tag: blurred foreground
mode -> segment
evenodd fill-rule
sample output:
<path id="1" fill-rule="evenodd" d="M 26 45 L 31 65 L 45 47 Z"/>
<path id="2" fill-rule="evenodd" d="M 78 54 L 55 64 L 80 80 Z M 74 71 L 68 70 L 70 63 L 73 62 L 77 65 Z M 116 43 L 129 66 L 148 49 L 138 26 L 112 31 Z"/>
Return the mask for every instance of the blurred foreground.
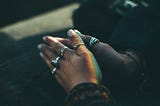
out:
<path id="1" fill-rule="evenodd" d="M 51 75 L 47 66 L 43 62 L 40 58 L 37 48 L 37 44 L 41 42 L 44 35 L 51 35 L 55 36 L 58 35 L 65 36 L 68 29 L 72 27 L 72 23 L 71 18 L 73 10 L 77 8 L 79 4 L 71 4 L 71 5 L 55 10 L 34 17 L 14 24 L 5 27 L 0 29 L 0 46 L 1 50 L 0 55 L 0 105 L 3 106 L 62 106 L 65 94 L 63 90 L 57 83 L 54 79 L 54 76 Z"/>

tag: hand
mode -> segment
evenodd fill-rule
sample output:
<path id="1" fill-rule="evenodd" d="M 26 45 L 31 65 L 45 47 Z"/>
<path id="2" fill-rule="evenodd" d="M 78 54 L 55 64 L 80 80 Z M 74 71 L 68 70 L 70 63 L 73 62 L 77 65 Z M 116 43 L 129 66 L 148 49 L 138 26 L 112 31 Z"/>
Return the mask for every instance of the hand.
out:
<path id="1" fill-rule="evenodd" d="M 75 32 L 73 30 L 69 30 L 68 33 L 68 39 L 66 39 L 70 42 L 70 46 L 71 48 L 67 48 L 65 50 L 62 58 L 58 61 L 59 67 L 56 71 L 54 75 L 58 82 L 60 83 L 67 93 L 73 88 L 77 85 L 81 83 L 89 82 L 98 84 L 100 81 L 102 77 L 100 69 L 93 55 L 85 46 L 86 45 L 80 45 L 76 48 L 75 48 L 74 47 L 75 44 L 82 44 L 83 42 L 79 35 Z M 52 71 L 54 67 L 51 65 L 51 61 L 57 57 L 60 56 L 61 52 L 61 50 L 65 45 L 60 42 L 55 38 L 50 36 L 46 36 L 45 38 L 44 36 L 44 41 L 50 45 L 51 46 L 48 46 L 44 44 L 41 44 L 37 47 L 41 50 L 40 54 L 42 58 L 46 63 Z M 75 49 L 71 49 L 72 47 L 73 48 Z M 61 38 L 60 38 L 58 39 L 63 39 Z"/>
<path id="2" fill-rule="evenodd" d="M 89 43 L 92 36 L 81 34 L 79 34 L 85 43 L 87 47 L 88 48 L 90 49 L 96 58 L 98 63 L 99 63 L 101 69 L 104 77 L 105 77 L 105 81 L 104 82 L 111 86 L 114 85 L 118 84 L 118 85 L 122 83 L 125 85 L 125 81 L 129 81 L 131 77 L 130 77 L 135 71 L 135 65 L 136 65 L 133 59 L 128 58 L 127 56 L 119 53 L 115 50 L 108 44 L 107 43 L 99 42 L 95 43 L 92 47 Z M 71 45 L 71 43 L 68 39 L 60 38 L 54 38 L 56 39 L 62 43 L 69 46 Z M 75 30 L 76 32 L 80 33 L 79 31 Z"/>

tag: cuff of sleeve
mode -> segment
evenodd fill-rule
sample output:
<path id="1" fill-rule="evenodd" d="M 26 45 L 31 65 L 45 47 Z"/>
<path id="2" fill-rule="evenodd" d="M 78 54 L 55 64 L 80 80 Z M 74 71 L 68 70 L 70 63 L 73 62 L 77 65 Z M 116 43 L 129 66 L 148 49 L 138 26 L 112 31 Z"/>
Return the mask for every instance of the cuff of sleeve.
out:
<path id="1" fill-rule="evenodd" d="M 84 106 L 93 102 L 101 100 L 102 101 L 104 102 L 102 103 L 111 104 L 111 95 L 108 89 L 105 87 L 104 86 L 91 83 L 82 83 L 84 84 L 80 84 L 73 88 L 68 95 L 66 99 L 66 102 L 67 106 Z"/>

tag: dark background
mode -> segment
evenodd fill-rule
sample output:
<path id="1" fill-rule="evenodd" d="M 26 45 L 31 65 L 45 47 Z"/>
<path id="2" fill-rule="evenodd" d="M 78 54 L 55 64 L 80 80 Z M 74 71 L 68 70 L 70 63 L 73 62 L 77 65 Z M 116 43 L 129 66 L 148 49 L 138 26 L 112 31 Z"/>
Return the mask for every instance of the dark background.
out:
<path id="1" fill-rule="evenodd" d="M 38 14 L 49 11 L 49 10 L 58 8 L 65 5 L 72 3 L 73 2 L 80 1 L 82 0 L 1 0 L 0 3 L 0 27 L 2 27 L 14 22 L 25 19 Z"/>
<path id="2" fill-rule="evenodd" d="M 58 84 L 54 78 L 54 76 L 50 74 L 48 67 L 44 63 L 41 59 L 39 55 L 39 51 L 37 49 L 37 45 L 42 42 L 42 37 L 45 35 L 49 35 L 53 34 L 60 35 L 65 35 L 68 29 L 63 29 L 58 31 L 50 33 L 45 33 L 38 35 L 33 35 L 33 37 L 28 37 L 21 40 L 16 40 L 12 38 L 12 34 L 9 34 L 4 32 L 0 32 L 0 106 L 64 106 L 64 100 L 66 95 L 62 87 Z M 0 0 L 0 27 L 3 27 L 21 20 L 23 20 L 36 15 L 52 10 L 59 8 L 79 0 Z"/>

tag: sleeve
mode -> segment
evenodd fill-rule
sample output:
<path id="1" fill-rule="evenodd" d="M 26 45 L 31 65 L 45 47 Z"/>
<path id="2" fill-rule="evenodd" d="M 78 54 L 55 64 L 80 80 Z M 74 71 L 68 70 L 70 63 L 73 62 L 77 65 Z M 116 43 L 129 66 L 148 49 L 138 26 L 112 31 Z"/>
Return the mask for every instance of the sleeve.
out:
<path id="1" fill-rule="evenodd" d="M 139 89 L 143 96 L 144 94 L 146 99 L 146 97 L 156 97 L 153 95 L 157 94 L 157 91 L 159 91 L 154 89 L 159 87 L 157 84 L 159 80 L 159 76 L 160 74 L 159 70 L 160 48 L 159 49 L 160 41 L 159 43 L 160 37 L 160 15 L 158 10 L 160 9 L 159 3 L 157 3 L 157 4 L 153 6 L 149 6 L 148 8 L 140 7 L 138 7 L 128 13 L 127 16 L 122 19 L 119 23 L 119 24 L 113 33 L 113 35 L 110 40 L 109 42 L 114 48 L 122 50 L 123 49 L 128 49 L 128 48 L 138 52 L 143 55 L 143 57 L 145 60 L 146 67 L 143 71 L 145 72 L 141 75 L 143 75 L 144 79 Z"/>
<path id="2" fill-rule="evenodd" d="M 130 48 L 141 52 L 142 54 L 149 55 L 148 52 L 149 51 L 154 47 L 155 47 L 156 43 L 159 38 L 160 30 L 159 32 L 160 24 L 160 17 L 159 13 L 155 7 L 154 6 L 150 6 L 146 8 L 145 7 L 141 7 L 139 6 L 130 11 L 119 23 L 112 35 L 113 35 L 109 41 L 109 45 L 110 44 L 115 48 Z"/>
<path id="3" fill-rule="evenodd" d="M 76 86 L 76 87 L 72 89 L 66 99 L 66 106 L 111 106 L 112 103 L 111 98 L 111 94 L 110 94 L 108 89 L 105 87 L 104 86 L 91 83 L 82 83 L 84 84 L 80 84 Z"/>

